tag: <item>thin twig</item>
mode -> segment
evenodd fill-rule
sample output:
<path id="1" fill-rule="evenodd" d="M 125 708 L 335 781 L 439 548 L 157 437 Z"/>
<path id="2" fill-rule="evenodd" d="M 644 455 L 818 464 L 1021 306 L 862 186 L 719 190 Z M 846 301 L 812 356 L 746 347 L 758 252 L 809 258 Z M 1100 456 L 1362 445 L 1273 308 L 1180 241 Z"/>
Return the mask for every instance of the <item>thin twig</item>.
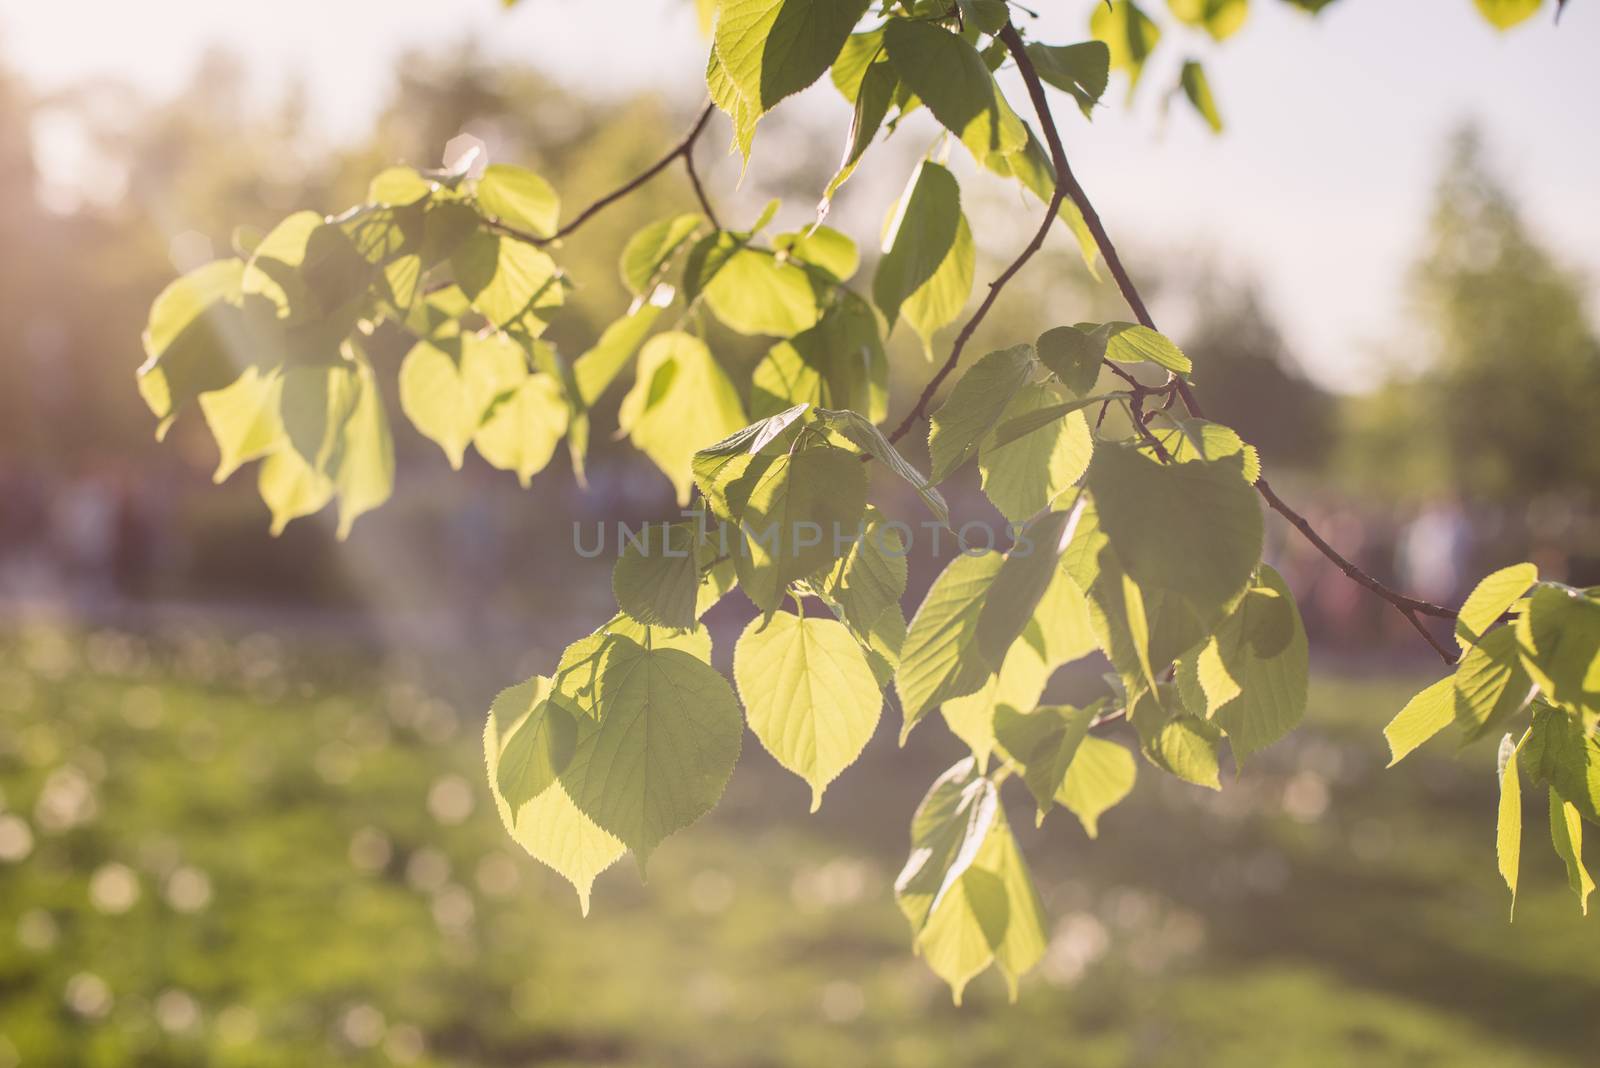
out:
<path id="1" fill-rule="evenodd" d="M 715 110 L 714 104 L 708 102 L 699 114 L 690 130 L 675 146 L 648 168 L 621 186 L 590 204 L 570 221 L 548 236 L 537 235 L 497 220 L 491 220 L 486 224 L 492 229 L 502 234 L 533 245 L 542 246 L 558 241 L 574 232 L 591 218 L 613 203 L 627 196 L 652 179 L 679 158 L 684 160 L 697 197 L 713 225 L 717 224 L 693 166 L 691 156 L 694 145 Z"/>
<path id="2" fill-rule="evenodd" d="M 1027 245 L 1005 270 L 990 284 L 985 298 L 957 335 L 949 355 L 944 363 L 924 388 L 916 404 L 889 436 L 889 443 L 895 443 L 907 433 L 919 418 L 926 414 L 927 408 L 941 383 L 954 369 L 965 346 L 998 297 L 1003 288 L 1041 247 L 1056 219 L 1066 192 L 1058 185 L 1048 203 L 1045 217 L 1041 225 Z"/>
<path id="3" fill-rule="evenodd" d="M 1155 323 L 1126 269 L 1095 208 L 1072 171 L 1051 112 L 1045 90 L 1018 31 L 1009 22 L 1000 30 L 999 38 L 1011 54 L 1024 81 L 1056 169 L 1058 194 L 1063 188 L 1077 206 L 1122 295 L 1140 324 L 1155 330 Z M 1418 616 L 1452 619 L 1458 614 L 1452 609 L 1397 592 L 1374 578 L 1330 546 L 1299 513 L 1282 501 L 1264 478 L 1254 484 L 1267 504 L 1285 518 L 1348 577 L 1391 604 L 1422 634 L 1447 663 L 1454 663 L 1457 658 L 1428 631 Z M 1190 415 L 1203 419 L 1204 412 L 1189 383 L 1176 377 L 1172 383 Z"/>
<path id="4" fill-rule="evenodd" d="M 721 230 L 722 228 L 698 175 L 693 158 L 693 139 L 686 143 L 682 155 L 685 167 L 696 197 L 700 204 L 703 212 L 714 229 Z"/>

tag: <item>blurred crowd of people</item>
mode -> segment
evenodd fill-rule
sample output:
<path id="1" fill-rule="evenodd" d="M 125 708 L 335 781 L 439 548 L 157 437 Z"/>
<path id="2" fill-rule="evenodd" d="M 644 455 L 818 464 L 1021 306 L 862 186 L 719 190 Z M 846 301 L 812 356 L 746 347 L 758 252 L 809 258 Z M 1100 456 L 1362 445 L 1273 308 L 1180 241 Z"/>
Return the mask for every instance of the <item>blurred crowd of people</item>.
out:
<path id="1" fill-rule="evenodd" d="M 270 537 L 247 492 L 235 497 L 246 513 L 217 524 L 210 509 L 187 507 L 183 497 L 220 492 L 204 483 L 187 486 L 114 465 L 85 468 L 66 479 L 0 460 L 0 601 L 48 601 L 91 615 L 172 599 L 229 600 L 247 610 L 255 600 L 313 613 L 327 607 L 327 571 L 272 559 L 302 553 L 315 544 L 339 566 L 340 551 L 326 526 L 303 521 L 297 546 Z M 1573 549 L 1599 543 L 1575 516 L 1515 515 L 1444 496 L 1410 511 L 1295 495 L 1311 525 L 1352 562 L 1382 582 L 1423 599 L 1456 606 L 1485 572 L 1531 558 L 1545 576 L 1583 585 L 1600 582 L 1600 558 Z M 498 493 L 496 480 L 466 478 L 458 488 L 461 507 L 382 517 L 374 522 L 397 529 L 373 529 L 347 545 L 348 551 L 369 556 L 378 540 L 384 550 L 429 558 L 439 581 L 429 584 L 429 599 L 446 612 L 469 612 L 515 575 L 514 585 L 539 589 L 570 582 L 573 565 L 564 530 L 531 529 L 524 496 Z M 1352 651 L 1415 647 L 1407 622 L 1355 583 L 1287 524 L 1272 520 L 1266 554 L 1294 590 L 1314 645 Z M 572 487 L 562 511 L 601 515 L 630 510 L 650 489 L 625 478 L 627 466 L 604 465 L 586 494 Z M 205 565 L 218 559 L 274 576 L 271 583 L 218 590 Z M 1552 530 L 1566 537 L 1534 539 L 1530 530 Z M 542 553 L 527 549 L 554 538 Z"/>

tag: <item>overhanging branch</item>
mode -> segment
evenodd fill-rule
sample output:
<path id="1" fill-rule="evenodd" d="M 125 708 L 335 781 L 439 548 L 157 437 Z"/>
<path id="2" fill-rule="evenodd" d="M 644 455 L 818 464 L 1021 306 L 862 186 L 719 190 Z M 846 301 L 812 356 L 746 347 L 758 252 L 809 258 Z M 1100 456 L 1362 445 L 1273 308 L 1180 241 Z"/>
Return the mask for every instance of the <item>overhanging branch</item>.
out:
<path id="1" fill-rule="evenodd" d="M 590 204 L 570 221 L 548 236 L 540 236 L 496 220 L 489 223 L 491 228 L 504 235 L 537 246 L 549 245 L 571 234 L 608 206 L 632 193 L 670 166 L 675 160 L 682 158 L 696 196 L 703 210 L 714 227 L 720 227 L 695 170 L 692 158 L 693 148 L 715 110 L 714 105 L 708 102 L 701 111 L 690 129 L 678 143 L 652 165 L 621 186 Z"/>
<path id="2" fill-rule="evenodd" d="M 1072 171 L 1042 83 L 1016 28 L 1008 22 L 999 32 L 999 37 L 1017 65 L 1042 129 L 1056 173 L 1058 194 L 1064 190 L 1077 206 L 1119 290 L 1140 324 L 1155 330 L 1155 324 L 1090 199 Z M 1285 503 L 1262 477 L 1254 485 L 1267 504 L 1292 524 L 1324 556 L 1334 563 L 1345 575 L 1389 603 L 1416 628 L 1446 663 L 1454 664 L 1457 656 L 1439 641 L 1422 622 L 1421 615 L 1453 620 L 1458 613 L 1450 608 L 1400 593 L 1372 577 L 1328 544 L 1302 515 Z M 1175 376 L 1172 385 L 1190 414 L 1201 419 L 1205 414 L 1189 383 Z"/>

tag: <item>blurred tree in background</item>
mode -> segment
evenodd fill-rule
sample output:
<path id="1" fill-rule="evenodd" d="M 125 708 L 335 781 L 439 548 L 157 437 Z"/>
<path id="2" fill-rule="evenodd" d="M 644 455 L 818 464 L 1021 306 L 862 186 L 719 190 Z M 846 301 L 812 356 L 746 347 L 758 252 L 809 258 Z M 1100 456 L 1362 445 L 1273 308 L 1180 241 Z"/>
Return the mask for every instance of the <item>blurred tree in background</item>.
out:
<path id="1" fill-rule="evenodd" d="M 1513 196 L 1491 169 L 1481 135 L 1470 126 L 1455 135 L 1436 191 L 1428 244 L 1414 274 L 1414 293 L 1425 340 L 1408 353 L 1397 377 L 1353 404 L 1345 443 L 1355 460 L 1358 481 L 1407 498 L 1454 492 L 1479 501 L 1506 504 L 1557 494 L 1591 498 L 1600 480 L 1600 451 L 1592 446 L 1600 427 L 1600 342 L 1585 311 L 1583 279 L 1554 258 L 1532 233 Z"/>

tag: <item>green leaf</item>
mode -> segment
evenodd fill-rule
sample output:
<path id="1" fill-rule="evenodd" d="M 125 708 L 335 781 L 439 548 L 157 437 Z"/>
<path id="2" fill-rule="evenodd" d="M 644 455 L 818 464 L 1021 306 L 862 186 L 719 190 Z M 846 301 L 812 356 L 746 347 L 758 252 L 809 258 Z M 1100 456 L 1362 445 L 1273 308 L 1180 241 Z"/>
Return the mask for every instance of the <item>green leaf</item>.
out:
<path id="1" fill-rule="evenodd" d="M 1050 670 L 1079 659 L 1097 650 L 1097 643 L 1086 597 L 1073 578 L 1067 557 L 1063 554 L 1049 585 L 1035 610 L 1033 618 L 1040 655 Z M 1087 503 L 1078 521 L 1080 530 L 1085 523 L 1092 521 L 1092 506 Z"/>
<path id="2" fill-rule="evenodd" d="M 1455 720 L 1454 676 L 1448 676 L 1430 685 L 1413 697 L 1384 729 L 1391 751 L 1391 760 L 1388 766 L 1392 767 L 1430 738 Z"/>
<path id="3" fill-rule="evenodd" d="M 1005 706 L 996 711 L 995 736 L 1015 763 L 1021 765 L 1023 780 L 1035 800 L 1041 821 L 1061 788 L 1090 725 L 1102 710 L 1102 705 L 1098 703 L 1082 708 L 1067 706 L 1043 706 L 1028 712 Z"/>
<path id="4" fill-rule="evenodd" d="M 1464 741 L 1471 742 L 1502 726 L 1529 703 L 1534 693 L 1533 685 L 1519 658 L 1514 630 L 1509 627 L 1499 627 L 1486 634 L 1482 640 L 1463 655 L 1454 679 L 1455 719 L 1464 732 Z"/>
<path id="5" fill-rule="evenodd" d="M 778 611 L 770 620 L 753 619 L 737 643 L 734 656 L 734 675 L 751 730 L 782 766 L 800 776 L 812 787 L 812 811 L 818 810 L 825 787 L 858 758 L 877 726 L 883 699 L 865 654 L 844 625 L 832 619 L 810 619 Z"/>
<path id="6" fill-rule="evenodd" d="M 1497 848 L 1498 868 L 1510 891 L 1512 899 L 1510 914 L 1514 916 L 1519 871 L 1522 828 L 1522 801 L 1517 753 L 1519 746 L 1508 732 L 1503 738 L 1498 753 L 1498 772 L 1500 791 L 1497 822 Z"/>
<path id="7" fill-rule="evenodd" d="M 502 723 L 500 717 L 491 713 L 485 721 L 484 744 L 489 786 L 502 822 L 512 838 L 536 859 L 558 872 L 576 888 L 583 914 L 588 914 L 591 887 L 596 876 L 626 852 L 623 842 L 603 830 L 577 808 L 559 779 L 520 806 L 510 806 L 498 787 L 502 734 L 516 722 Z M 532 708 L 549 697 L 553 686 L 550 679 L 536 678 L 526 698 L 526 706 Z M 510 710 L 524 703 L 520 697 L 501 708 Z"/>
<path id="8" fill-rule="evenodd" d="M 272 513 L 271 534 L 279 536 L 290 520 L 319 512 L 332 498 L 334 493 L 333 480 L 310 464 L 284 439 L 275 451 L 268 455 L 258 468 L 258 492 Z"/>
<path id="9" fill-rule="evenodd" d="M 659 287 L 650 299 L 637 302 L 626 314 L 606 327 L 598 341 L 575 360 L 572 370 L 582 406 L 586 408 L 593 405 L 621 372 L 643 343 L 671 297 L 670 287 Z"/>
<path id="10" fill-rule="evenodd" d="M 784 454 L 758 471 L 753 469 L 739 480 L 741 485 L 729 489 L 729 497 L 740 501 L 737 511 L 742 535 L 735 563 L 741 587 L 764 614 L 775 612 L 790 583 L 809 577 L 835 559 L 858 530 L 864 513 L 867 477 L 862 463 L 851 453 L 828 445 Z"/>
<path id="11" fill-rule="evenodd" d="M 1061 555 L 1072 537 L 1085 503 L 1080 500 L 1071 511 L 1045 513 L 1019 530 L 1016 542 L 1007 553 L 989 588 L 977 622 L 974 638 L 976 650 L 992 670 L 998 670 L 1012 644 L 1021 635 L 1056 576 Z"/>
<path id="12" fill-rule="evenodd" d="M 473 444 L 486 461 L 498 469 L 515 471 L 523 488 L 530 486 L 532 476 L 546 467 L 569 424 L 569 409 L 558 382 L 549 374 L 539 373 L 527 376 L 506 396 L 495 405 L 473 437 Z"/>
<path id="13" fill-rule="evenodd" d="M 1478 10 L 1492 25 L 1501 30 L 1508 29 L 1530 18 L 1537 13 L 1544 0 L 1475 0 Z"/>
<path id="14" fill-rule="evenodd" d="M 1085 592 L 1089 621 L 1096 643 L 1107 654 L 1127 691 L 1135 694 L 1155 687 L 1154 666 L 1167 664 L 1204 639 L 1205 634 L 1188 603 L 1176 594 L 1158 589 L 1143 589 L 1131 578 L 1103 530 L 1092 499 L 1080 519 L 1077 531 L 1062 560 L 1076 588 Z"/>
<path id="15" fill-rule="evenodd" d="M 1098 837 L 1098 818 L 1131 792 L 1136 778 L 1136 761 L 1128 750 L 1115 743 L 1091 736 L 1084 738 L 1079 746 L 1055 799 L 1077 817 L 1090 839 Z"/>
<path id="16" fill-rule="evenodd" d="M 410 167 L 396 166 L 387 168 L 374 177 L 368 185 L 367 198 L 369 203 L 391 206 L 405 206 L 413 204 L 431 195 L 435 184 Z"/>
<path id="17" fill-rule="evenodd" d="M 938 330 L 951 323 L 960 315 L 972 291 L 976 258 L 975 245 L 965 215 L 959 218 L 954 242 L 948 255 L 931 278 L 908 296 L 900 307 L 900 314 L 922 340 L 925 357 L 931 358 L 932 339 Z"/>
<path id="18" fill-rule="evenodd" d="M 1555 790 L 1551 789 L 1548 793 L 1551 834 L 1554 848 L 1566 865 L 1570 886 L 1579 899 L 1581 912 L 1587 916 L 1587 902 L 1596 885 L 1584 865 L 1581 854 L 1582 836 L 1582 824 L 1576 807 L 1562 800 Z"/>
<path id="19" fill-rule="evenodd" d="M 358 392 L 349 415 L 340 432 L 340 456 L 332 475 L 339 502 L 339 514 L 335 536 L 340 540 L 347 538 L 356 518 L 387 501 L 393 491 L 395 467 L 392 435 L 376 378 L 370 367 L 363 363 L 357 373 Z"/>
<path id="20" fill-rule="evenodd" d="M 809 86 L 828 69 L 838 55 L 852 29 L 868 8 L 867 0 L 722 0 L 713 37 L 714 48 L 737 91 L 757 116 L 773 108 L 780 100 Z"/>
<path id="21" fill-rule="evenodd" d="M 1543 702 L 1535 702 L 1535 712 L 1529 734 L 1522 744 L 1528 764 L 1539 779 L 1547 782 L 1586 819 L 1600 825 L 1600 738 L 1587 730 L 1574 715 Z"/>
<path id="22" fill-rule="evenodd" d="M 642 624 L 680 630 L 694 627 L 700 582 L 696 530 L 692 524 L 647 524 L 636 537 L 627 539 L 613 570 L 612 586 L 619 608 L 630 617 Z"/>
<path id="23" fill-rule="evenodd" d="M 763 417 L 802 403 L 830 409 L 849 409 L 862 412 L 870 423 L 884 418 L 887 408 L 888 359 L 883 346 L 877 317 L 870 305 L 854 294 L 843 290 L 815 327 L 775 344 L 753 371 L 751 394 L 752 415 Z"/>
<path id="24" fill-rule="evenodd" d="M 497 327 L 503 327 L 526 315 L 561 303 L 563 297 L 556 263 L 541 250 L 527 243 L 478 229 L 456 249 L 451 258 L 456 281 L 475 309 Z"/>
<path id="25" fill-rule="evenodd" d="M 416 343 L 403 359 L 398 376 L 400 406 L 417 430 L 442 448 L 454 469 L 460 469 L 466 451 L 497 399 L 515 389 L 528 375 L 526 358 L 521 347 L 504 334 L 468 335 L 455 338 L 440 338 Z"/>
<path id="26" fill-rule="evenodd" d="M 985 34 L 996 34 L 1008 23 L 1010 16 L 1010 9 L 1006 0 L 956 0 L 964 22 Z"/>
<path id="27" fill-rule="evenodd" d="M 549 679 L 535 678 L 501 692 L 492 704 L 490 713 L 501 741 L 494 781 L 495 789 L 512 811 L 517 811 L 552 785 L 567 766 L 576 748 L 578 723 L 573 714 L 551 697 Z"/>
<path id="28" fill-rule="evenodd" d="M 1128 0 L 1115 0 L 1115 3 L 1096 3 L 1091 17 L 1089 26 L 1092 36 L 1107 43 L 1111 70 L 1127 71 L 1129 80 L 1130 99 L 1142 73 L 1145 62 L 1162 35 L 1156 24 L 1146 16 L 1142 10 Z"/>
<path id="29" fill-rule="evenodd" d="M 426 294 L 414 303 L 403 321 L 404 328 L 419 339 L 430 339 L 438 337 L 458 337 L 462 332 L 461 319 L 471 313 L 470 305 L 460 287 L 453 284 Z"/>
<path id="30" fill-rule="evenodd" d="M 962 37 L 926 20 L 891 19 L 884 28 L 884 47 L 901 80 L 927 105 L 941 124 L 952 131 L 979 160 L 990 153 L 1008 155 L 1025 147 L 1028 134 L 1022 121 L 1010 107 L 976 48 Z"/>
<path id="31" fill-rule="evenodd" d="M 1220 732 L 1213 724 L 1179 712 L 1156 730 L 1145 746 L 1145 753 L 1152 763 L 1186 782 L 1215 790 L 1220 790 L 1219 759 Z"/>
<path id="32" fill-rule="evenodd" d="M 933 483 L 942 482 L 976 452 L 984 438 L 1001 419 L 1012 400 L 1026 385 L 1038 366 L 1031 346 L 1020 345 L 986 354 L 963 375 L 945 401 L 930 417 L 929 450 Z"/>
<path id="33" fill-rule="evenodd" d="M 870 30 L 849 35 L 843 45 L 830 70 L 830 79 L 847 104 L 856 101 L 870 67 L 882 57 L 883 28 L 875 28 Z"/>
<path id="34" fill-rule="evenodd" d="M 1006 418 L 995 427 L 991 437 L 984 440 L 997 447 L 1010 444 L 1041 429 L 1063 421 L 1067 417 L 1093 405 L 1113 400 L 1126 400 L 1130 394 L 1118 391 L 1106 394 L 1078 398 L 1071 401 L 1050 404 L 1013 418 Z"/>
<path id="35" fill-rule="evenodd" d="M 1463 604 L 1456 620 L 1455 631 L 1457 643 L 1463 652 L 1479 641 L 1483 634 L 1519 601 L 1538 580 L 1538 569 L 1533 563 L 1522 563 L 1495 571 L 1480 581 Z"/>
<path id="36" fill-rule="evenodd" d="M 1125 570 L 1142 589 L 1175 593 L 1185 599 L 1201 622 L 1217 619 L 1243 593 L 1260 558 L 1263 541 L 1263 522 L 1256 496 L 1242 474 L 1241 456 L 1164 465 L 1128 448 L 1103 443 L 1096 451 L 1086 479 L 1098 509 L 1099 524 Z"/>
<path id="37" fill-rule="evenodd" d="M 1241 765 L 1251 755 L 1287 735 L 1299 723 L 1305 711 L 1309 680 L 1307 639 L 1291 592 L 1276 571 L 1263 563 L 1259 582 L 1203 645 L 1180 663 L 1177 675 L 1189 711 L 1214 720 L 1227 733 L 1235 758 Z"/>
<path id="38" fill-rule="evenodd" d="M 1109 80 L 1110 52 L 1103 41 L 1089 41 L 1067 46 L 1051 46 L 1034 42 L 1026 46 L 1027 53 L 1041 79 L 1047 83 L 1073 96 L 1086 118 L 1092 116 L 1092 110 L 1104 94 Z"/>
<path id="39" fill-rule="evenodd" d="M 1038 633 L 1036 622 L 1031 622 L 1020 639 L 1012 645 L 1001 665 L 975 693 L 943 702 L 940 712 L 950 730 L 970 748 L 981 769 L 985 767 L 996 744 L 996 723 L 1001 710 L 1021 711 L 1037 706 L 1053 668 L 1046 662 L 1042 639 Z"/>
<path id="40" fill-rule="evenodd" d="M 200 394 L 198 399 L 202 414 L 219 447 L 219 462 L 212 481 L 220 484 L 243 464 L 266 455 L 278 446 L 284 433 L 279 412 L 283 378 L 276 372 L 261 373 L 256 367 L 248 367 L 233 383 L 221 389 Z"/>
<path id="41" fill-rule="evenodd" d="M 357 396 L 357 379 L 352 367 L 341 364 L 293 366 L 282 371 L 284 381 L 280 398 L 280 415 L 288 444 L 320 472 L 331 473 L 339 458 L 340 432 L 353 410 Z"/>
<path id="42" fill-rule="evenodd" d="M 734 385 L 701 340 L 685 333 L 672 332 L 652 337 L 639 354 L 636 382 L 624 398 L 619 411 L 619 428 L 672 480 L 680 506 L 688 503 L 692 481 L 691 466 L 696 450 L 734 432 L 746 422 Z"/>
<path id="43" fill-rule="evenodd" d="M 825 576 L 810 580 L 827 597 L 838 605 L 846 622 L 859 633 L 870 632 L 888 607 L 897 608 L 906 588 L 908 574 L 907 557 L 909 546 L 878 509 L 868 506 L 860 533 L 851 543 L 848 552 L 829 568 Z"/>
<path id="44" fill-rule="evenodd" d="M 627 637 L 612 636 L 602 655 L 593 703 L 599 720 L 584 719 L 576 751 L 560 779 L 577 807 L 636 854 L 642 866 L 660 841 L 704 815 L 719 799 L 738 758 L 742 725 L 738 703 L 728 682 L 707 664 L 680 649 L 640 645 Z"/>
<path id="45" fill-rule="evenodd" d="M 300 273 L 312 234 L 324 225 L 324 218 L 314 211 L 300 211 L 287 216 L 262 238 L 253 251 L 240 279 L 241 294 L 261 297 L 272 304 L 279 316 L 292 317 L 308 310 L 307 281 Z"/>
<path id="46" fill-rule="evenodd" d="M 693 630 L 676 631 L 667 628 L 646 626 L 619 612 L 599 628 L 569 645 L 559 659 L 554 677 L 554 683 L 564 702 L 576 713 L 598 719 L 602 711 L 598 703 L 602 673 L 612 644 L 621 638 L 652 649 L 677 649 L 709 665 L 712 653 L 712 639 L 705 627 L 697 624 Z"/>
<path id="47" fill-rule="evenodd" d="M 896 90 L 901 83 L 891 63 L 884 58 L 863 69 L 863 76 L 853 98 L 852 118 L 847 132 L 845 148 L 840 164 L 827 186 L 818 210 L 824 212 L 832 198 L 848 179 L 880 129 Z"/>
<path id="48" fill-rule="evenodd" d="M 736 148 L 740 153 L 742 161 L 747 165 L 757 125 L 762 114 L 761 109 L 742 94 L 716 49 L 712 48 L 708 57 L 706 76 L 708 92 L 714 104 L 730 118 L 733 129 L 733 138 L 730 152 Z"/>
<path id="49" fill-rule="evenodd" d="M 942 900 L 956 889 L 963 875 L 971 867 L 999 813 L 998 794 L 993 782 L 979 773 L 974 760 L 969 757 L 957 762 L 936 780 L 915 811 L 911 825 L 911 855 L 895 881 L 896 902 L 916 933 L 923 932 Z"/>
<path id="50" fill-rule="evenodd" d="M 1053 373 L 1068 390 L 1082 398 L 1091 393 L 1097 381 L 1110 337 L 1109 324 L 1088 330 L 1073 326 L 1059 326 L 1046 331 L 1037 338 L 1036 348 L 1039 360 Z"/>
<path id="51" fill-rule="evenodd" d="M 1247 19 L 1249 11 L 1249 0 L 1168 0 L 1168 5 L 1173 14 L 1184 23 L 1204 29 L 1215 41 L 1223 41 L 1237 31 Z"/>
<path id="52" fill-rule="evenodd" d="M 1600 715 L 1600 600 L 1591 594 L 1559 585 L 1541 584 L 1532 591 L 1526 611 L 1515 621 L 1515 634 L 1524 668 L 1548 698 L 1575 711 L 1583 710 L 1592 718 Z"/>
<path id="53" fill-rule="evenodd" d="M 932 482 L 905 459 L 883 434 L 881 430 L 858 412 L 833 410 L 819 408 L 816 415 L 829 427 L 855 446 L 881 463 L 915 489 L 932 515 L 944 526 L 948 528 L 950 518 L 948 504 Z"/>
<path id="54" fill-rule="evenodd" d="M 780 262 L 772 253 L 746 248 L 733 252 L 704 286 L 704 299 L 717 318 L 731 329 L 742 334 L 787 337 L 815 326 L 821 314 L 811 280 L 805 270 L 791 263 Z"/>
<path id="55" fill-rule="evenodd" d="M 1093 441 L 1086 419 L 1081 412 L 1070 412 L 1002 443 L 999 435 L 1011 422 L 1035 412 L 1059 408 L 1056 393 L 1046 386 L 1026 385 L 1012 399 L 1000 417 L 1001 423 L 981 439 L 978 460 L 983 492 L 1007 520 L 1015 525 L 1051 504 L 1086 472 L 1092 455 Z"/>
<path id="56" fill-rule="evenodd" d="M 903 313 L 925 342 L 941 327 L 958 316 L 970 293 L 975 266 L 975 251 L 965 217 L 961 211 L 959 186 L 947 168 L 924 160 L 913 174 L 886 230 L 881 257 L 873 281 L 873 299 L 892 327 Z"/>
<path id="57" fill-rule="evenodd" d="M 162 424 L 157 437 L 164 436 L 166 428 L 181 407 L 205 392 L 223 389 L 239 376 L 238 366 L 250 362 L 241 348 L 244 326 L 239 307 L 244 264 L 235 258 L 208 264 L 170 283 L 153 302 L 143 339 L 146 359 L 137 371 L 140 394 Z"/>
<path id="58" fill-rule="evenodd" d="M 1105 357 L 1113 361 L 1126 363 L 1151 362 L 1180 374 L 1188 374 L 1192 369 L 1192 363 L 1173 342 L 1155 330 L 1136 324 L 1115 321 L 1099 325 L 1096 330 L 1105 330 L 1107 335 Z"/>
<path id="59" fill-rule="evenodd" d="M 965 985 L 993 963 L 997 951 L 1003 943 L 1009 919 L 1009 902 L 1004 881 L 990 870 L 969 867 L 951 889 L 916 940 L 916 950 L 932 971 L 950 986 L 954 1003 L 959 1007 Z"/>
<path id="60" fill-rule="evenodd" d="M 697 300 L 706 287 L 732 258 L 745 248 L 751 235 L 719 230 L 706 235 L 695 242 L 687 255 L 682 273 L 683 293 L 684 299 L 691 304 Z"/>
<path id="61" fill-rule="evenodd" d="M 1014 1004 L 1017 999 L 1019 978 L 1043 959 L 1049 943 L 1048 924 L 1036 886 L 1003 812 L 1000 811 L 971 871 L 993 873 L 1004 888 L 1006 899 L 1004 936 L 994 948 L 995 960 L 1006 980 L 1010 999 Z M 968 893 L 969 901 L 983 901 L 982 896 Z M 986 930 L 996 925 L 991 921 L 983 924 Z"/>
<path id="62" fill-rule="evenodd" d="M 506 164 L 491 164 L 477 182 L 476 197 L 478 207 L 486 216 L 541 237 L 549 237 L 556 232 L 559 221 L 560 200 L 554 189 L 539 175 L 522 168 Z"/>
<path id="63" fill-rule="evenodd" d="M 769 463 L 777 454 L 794 442 L 799 431 L 804 425 L 802 418 L 809 409 L 809 405 L 801 404 L 756 421 L 720 440 L 697 451 L 692 460 L 693 477 L 696 485 L 716 514 L 730 520 L 737 520 L 728 497 L 728 490 L 757 463 Z"/>
<path id="64" fill-rule="evenodd" d="M 992 669 L 977 651 L 977 630 L 985 599 L 1004 561 L 1002 554 L 991 552 L 976 555 L 958 554 L 937 578 L 910 623 L 895 680 L 904 718 L 901 733 L 902 745 L 909 732 L 929 711 L 946 701 L 974 693 L 984 685 Z"/>
<path id="65" fill-rule="evenodd" d="M 1179 83 L 1186 98 L 1211 129 L 1213 133 L 1220 134 L 1223 129 L 1223 122 L 1202 64 L 1194 60 L 1187 60 L 1181 69 Z"/>
<path id="66" fill-rule="evenodd" d="M 620 257 L 619 269 L 622 280 L 629 290 L 637 295 L 643 295 L 652 290 L 666 263 L 679 251 L 705 220 L 700 213 L 687 213 L 661 219 L 637 231 L 627 242 Z"/>
<path id="67" fill-rule="evenodd" d="M 855 242 L 846 235 L 830 227 L 818 225 L 805 230 L 780 234 L 773 239 L 774 248 L 789 258 L 822 270 L 835 282 L 841 283 L 849 280 L 859 268 L 859 252 Z"/>
<path id="68" fill-rule="evenodd" d="M 1235 431 L 1223 425 L 1196 418 L 1176 417 L 1164 414 L 1160 417 L 1171 422 L 1172 426 L 1152 428 L 1152 435 L 1166 451 L 1168 459 L 1181 463 L 1196 460 L 1218 461 L 1236 455 L 1242 458 L 1244 480 L 1253 484 L 1259 479 L 1261 469 L 1258 451 L 1243 441 Z M 1154 457 L 1154 451 L 1146 444 L 1140 446 L 1141 452 Z"/>

